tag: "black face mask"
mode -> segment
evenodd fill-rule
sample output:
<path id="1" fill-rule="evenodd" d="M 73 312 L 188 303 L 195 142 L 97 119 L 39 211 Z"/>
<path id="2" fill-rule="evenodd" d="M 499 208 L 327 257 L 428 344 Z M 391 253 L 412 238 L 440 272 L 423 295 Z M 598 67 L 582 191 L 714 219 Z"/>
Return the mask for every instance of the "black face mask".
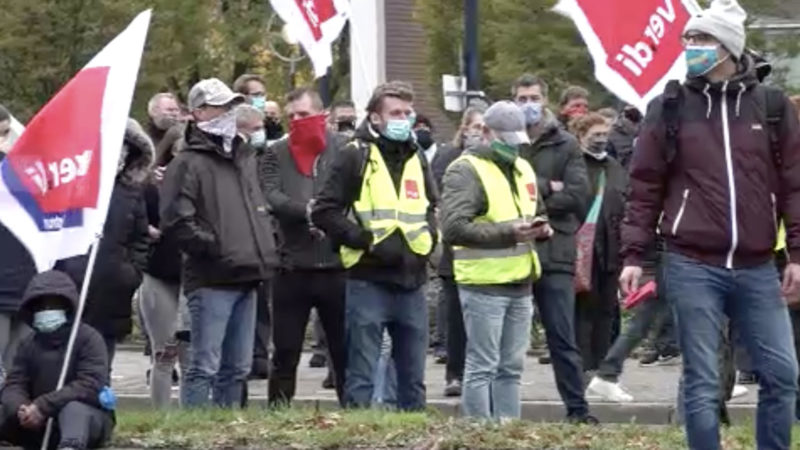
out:
<path id="1" fill-rule="evenodd" d="M 265 128 L 267 140 L 273 140 L 280 139 L 284 134 L 283 128 L 279 120 L 275 118 L 270 117 L 265 120 Z"/>
<path id="2" fill-rule="evenodd" d="M 422 148 L 426 150 L 430 148 L 433 144 L 433 137 L 431 131 L 426 129 L 419 129 L 415 131 L 417 137 L 417 141 Z"/>
<path id="3" fill-rule="evenodd" d="M 634 124 L 640 123 L 643 118 L 641 113 L 638 109 L 634 108 L 629 108 L 624 111 L 624 117 Z"/>
<path id="4" fill-rule="evenodd" d="M 342 132 L 350 132 L 355 131 L 356 127 L 356 119 L 349 117 L 344 117 L 339 119 L 336 123 L 337 131 Z"/>

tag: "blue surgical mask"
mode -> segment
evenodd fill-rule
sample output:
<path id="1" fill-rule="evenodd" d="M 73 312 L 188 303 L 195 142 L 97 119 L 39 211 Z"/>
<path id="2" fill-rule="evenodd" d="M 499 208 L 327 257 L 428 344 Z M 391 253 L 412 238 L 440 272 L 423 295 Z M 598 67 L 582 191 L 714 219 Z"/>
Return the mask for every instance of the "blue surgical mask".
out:
<path id="1" fill-rule="evenodd" d="M 52 332 L 58 329 L 67 322 L 66 310 L 44 310 L 34 313 L 33 318 L 33 327 L 38 331 L 44 333 Z"/>
<path id="2" fill-rule="evenodd" d="M 249 142 L 251 146 L 257 149 L 263 148 L 266 142 L 266 133 L 264 129 L 260 129 L 251 134 L 249 138 Z"/>
<path id="3" fill-rule="evenodd" d="M 710 72 L 715 67 L 722 62 L 718 56 L 718 46 L 714 45 L 688 45 L 685 49 L 685 56 L 687 64 L 687 73 L 688 77 L 693 78 L 702 76 Z"/>
<path id="4" fill-rule="evenodd" d="M 266 96 L 255 96 L 251 97 L 251 105 L 256 108 L 262 111 L 265 109 L 266 100 Z"/>
<path id="5" fill-rule="evenodd" d="M 533 126 L 538 124 L 542 120 L 543 112 L 543 107 L 542 103 L 538 102 L 527 102 L 520 105 L 520 108 L 524 114 L 525 118 L 526 126 Z"/>
<path id="6" fill-rule="evenodd" d="M 411 132 L 411 125 L 409 119 L 391 119 L 386 123 L 386 127 L 383 133 L 385 137 L 393 141 L 404 142 L 409 139 Z"/>
<path id="7" fill-rule="evenodd" d="M 412 129 L 415 125 L 416 124 L 417 116 L 415 112 L 412 112 L 408 117 L 408 121 L 410 125 L 410 126 Z"/>

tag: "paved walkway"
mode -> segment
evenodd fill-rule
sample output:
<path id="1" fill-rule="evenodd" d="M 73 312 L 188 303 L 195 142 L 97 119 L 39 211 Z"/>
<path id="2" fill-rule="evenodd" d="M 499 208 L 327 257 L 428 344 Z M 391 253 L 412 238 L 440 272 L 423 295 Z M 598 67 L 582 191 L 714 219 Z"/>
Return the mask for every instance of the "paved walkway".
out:
<path id="1" fill-rule="evenodd" d="M 589 397 L 593 412 L 609 421 L 626 422 L 632 420 L 648 423 L 662 423 L 667 421 L 672 412 L 680 366 L 654 367 L 644 368 L 639 366 L 637 361 L 630 359 L 627 363 L 621 380 L 623 385 L 636 399 L 632 405 L 619 405 L 602 402 L 598 397 Z M 563 415 L 563 409 L 555 385 L 552 366 L 539 364 L 535 358 L 527 358 L 522 386 L 523 415 L 541 420 L 557 419 Z M 115 360 L 112 380 L 115 390 L 122 399 L 122 405 L 147 405 L 148 388 L 145 381 L 145 374 L 150 360 L 139 351 L 124 350 L 118 352 Z M 309 353 L 305 353 L 302 359 L 298 376 L 297 401 L 331 404 L 335 401 L 334 391 L 320 388 L 328 369 L 313 369 L 308 367 Z M 449 413 L 457 413 L 458 399 L 447 399 L 443 396 L 444 382 L 444 366 L 433 363 L 433 358 L 429 357 L 427 367 L 427 395 L 429 403 Z M 750 414 L 757 397 L 757 388 L 751 385 L 749 394 L 732 401 L 741 414 Z M 256 404 L 267 397 L 267 381 L 251 381 L 250 386 L 250 396 Z M 177 397 L 177 387 L 174 392 Z"/>

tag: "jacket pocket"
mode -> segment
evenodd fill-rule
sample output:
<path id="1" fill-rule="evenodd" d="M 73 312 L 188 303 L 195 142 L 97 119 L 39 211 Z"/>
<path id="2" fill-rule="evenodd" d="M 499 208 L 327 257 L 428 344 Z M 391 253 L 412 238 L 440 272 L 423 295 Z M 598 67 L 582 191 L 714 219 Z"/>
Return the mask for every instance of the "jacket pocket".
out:
<path id="1" fill-rule="evenodd" d="M 677 236 L 680 224 L 684 216 L 686 209 L 690 193 L 690 189 L 685 189 L 683 193 L 681 205 L 678 211 L 672 226 L 671 232 L 672 236 Z"/>

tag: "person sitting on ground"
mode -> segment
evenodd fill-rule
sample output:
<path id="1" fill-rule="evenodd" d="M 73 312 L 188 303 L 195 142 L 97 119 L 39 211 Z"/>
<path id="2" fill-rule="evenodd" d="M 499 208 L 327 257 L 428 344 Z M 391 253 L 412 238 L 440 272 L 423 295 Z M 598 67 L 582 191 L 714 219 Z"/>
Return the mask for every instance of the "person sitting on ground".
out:
<path id="1" fill-rule="evenodd" d="M 83 323 L 79 327 L 64 385 L 60 390 L 56 388 L 78 301 L 77 288 L 68 275 L 58 271 L 48 271 L 35 276 L 27 287 L 18 315 L 19 319 L 32 326 L 35 331 L 22 341 L 0 397 L 2 405 L 2 425 L 0 429 L 0 440 L 28 448 L 39 448 L 44 437 L 46 423 L 49 418 L 55 419 L 51 443 L 58 443 L 58 448 L 98 448 L 109 439 L 115 424 L 113 412 L 102 408 L 99 395 L 109 383 L 108 357 L 103 337 L 89 325 Z"/>

